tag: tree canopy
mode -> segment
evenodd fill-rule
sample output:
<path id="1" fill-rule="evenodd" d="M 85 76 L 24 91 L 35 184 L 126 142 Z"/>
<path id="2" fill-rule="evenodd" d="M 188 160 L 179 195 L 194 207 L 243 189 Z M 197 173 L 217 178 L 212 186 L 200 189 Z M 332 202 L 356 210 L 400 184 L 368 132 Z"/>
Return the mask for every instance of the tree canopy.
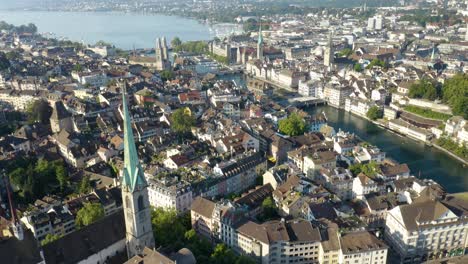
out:
<path id="1" fill-rule="evenodd" d="M 376 120 L 383 117 L 383 112 L 380 108 L 376 106 L 372 106 L 368 111 L 366 114 L 367 117 L 372 120 Z"/>
<path id="2" fill-rule="evenodd" d="M 361 173 L 362 173 L 372 178 L 376 176 L 377 174 L 381 172 L 379 165 L 374 161 L 372 161 L 370 162 L 365 164 L 361 163 L 357 163 L 350 166 L 349 169 L 352 173 L 355 177 L 356 176 Z"/>
<path id="3" fill-rule="evenodd" d="M 193 53 L 202 54 L 208 52 L 208 43 L 204 41 L 189 41 L 181 43 L 178 45 L 177 46 L 173 46 L 173 50 L 176 52 L 180 52 L 184 51 L 185 52 L 189 52 Z"/>
<path id="4" fill-rule="evenodd" d="M 41 242 L 41 246 L 43 246 L 61 238 L 61 236 L 59 235 L 47 234 L 45 238 Z"/>
<path id="5" fill-rule="evenodd" d="M 468 74 L 458 74 L 453 77 L 445 81 L 443 85 L 443 100 L 452 107 L 452 111 L 454 115 L 460 115 L 467 119 L 468 119 Z"/>
<path id="6" fill-rule="evenodd" d="M 18 190 L 18 194 L 27 201 L 32 201 L 48 194 L 55 194 L 62 191 L 67 187 L 68 181 L 68 173 L 62 161 L 58 161 L 50 162 L 44 159 L 34 160 L 33 159 L 27 160 L 18 159 L 13 169 L 8 173 L 12 184 L 16 186 Z"/>
<path id="7" fill-rule="evenodd" d="M 174 132 L 181 133 L 186 133 L 191 131 L 191 127 L 195 125 L 196 120 L 189 109 L 187 108 L 180 108 L 175 111 L 174 112 L 171 117 L 171 128 Z"/>
<path id="8" fill-rule="evenodd" d="M 304 119 L 296 113 L 292 113 L 286 118 L 279 121 L 279 131 L 283 134 L 290 136 L 296 136 L 304 134 L 307 128 L 307 126 Z"/>
<path id="9" fill-rule="evenodd" d="M 179 46 L 183 43 L 182 42 L 180 38 L 176 36 L 177 37 L 174 37 L 171 41 L 171 47 L 174 48 Z"/>
<path id="10" fill-rule="evenodd" d="M 83 208 L 82 208 L 77 212 L 76 221 L 76 225 L 80 228 L 86 226 L 87 226 L 104 217 L 104 210 L 103 206 L 99 203 L 85 203 Z"/>
<path id="11" fill-rule="evenodd" d="M 213 249 L 211 244 L 206 238 L 198 236 L 194 229 L 191 229 L 191 225 L 190 214 L 177 214 L 176 210 L 157 208 L 152 211 L 151 217 L 156 246 L 161 248 L 165 251 L 174 252 L 179 250 L 184 247 L 189 249 L 194 255 L 198 263 L 213 264 L 254 264 L 253 260 L 245 256 L 238 256 L 229 248 L 223 244 L 219 244 Z"/>
<path id="12" fill-rule="evenodd" d="M 377 59 L 373 59 L 370 63 L 366 68 L 368 69 L 372 69 L 374 66 L 378 66 L 383 68 L 387 68 L 388 66 L 384 61 Z"/>
<path id="13" fill-rule="evenodd" d="M 169 80 L 173 80 L 174 78 L 174 73 L 170 70 L 164 70 L 160 72 L 160 76 L 161 78 L 164 82 Z"/>
<path id="14" fill-rule="evenodd" d="M 6 54 L 4 52 L 0 52 L 0 71 L 2 71 L 8 69 L 10 67 L 10 63 L 9 59 L 8 59 Z"/>
<path id="15" fill-rule="evenodd" d="M 440 97 L 441 95 L 441 91 L 437 85 L 426 79 L 425 79 L 420 80 L 420 81 L 413 83 L 410 87 L 408 96 L 412 98 L 420 98 L 430 100 L 434 100 Z"/>
<path id="16" fill-rule="evenodd" d="M 40 99 L 32 102 L 28 105 L 26 110 L 28 117 L 28 121 L 31 123 L 37 122 L 41 122 L 42 124 L 46 124 L 50 122 L 50 117 L 52 113 L 52 108 L 46 100 Z"/>

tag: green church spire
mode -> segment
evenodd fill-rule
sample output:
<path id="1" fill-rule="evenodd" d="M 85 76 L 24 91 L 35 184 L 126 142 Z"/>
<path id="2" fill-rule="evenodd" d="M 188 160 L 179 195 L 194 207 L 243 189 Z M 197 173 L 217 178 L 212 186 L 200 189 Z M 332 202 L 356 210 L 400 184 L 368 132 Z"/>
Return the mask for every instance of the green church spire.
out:
<path id="1" fill-rule="evenodd" d="M 124 135 L 124 163 L 122 184 L 123 188 L 128 188 L 129 191 L 132 192 L 138 187 L 143 187 L 148 186 L 141 166 L 139 162 L 132 129 L 131 120 L 127 105 L 126 94 L 126 84 L 125 82 L 122 92 L 122 99 Z"/>

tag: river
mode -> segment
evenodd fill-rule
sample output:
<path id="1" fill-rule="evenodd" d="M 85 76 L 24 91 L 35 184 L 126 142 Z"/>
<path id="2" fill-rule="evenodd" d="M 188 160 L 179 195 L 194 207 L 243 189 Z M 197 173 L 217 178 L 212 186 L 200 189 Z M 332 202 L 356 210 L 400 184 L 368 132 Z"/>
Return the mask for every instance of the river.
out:
<path id="1" fill-rule="evenodd" d="M 50 37 L 64 38 L 75 41 L 82 41 L 88 44 L 93 44 L 100 40 L 111 43 L 117 47 L 125 49 L 140 48 L 151 48 L 155 46 L 155 38 L 165 36 L 169 42 L 176 36 L 180 37 L 183 41 L 198 40 L 209 40 L 216 36 L 222 36 L 234 31 L 238 32 L 241 26 L 234 24 L 227 24 L 211 25 L 203 24 L 196 20 L 174 16 L 136 14 L 116 12 L 60 12 L 26 11 L 10 11 L 2 10 L 0 5 L 0 21 L 5 21 L 8 23 L 16 25 L 31 23 L 35 23 L 40 33 L 51 33 Z"/>
<path id="2" fill-rule="evenodd" d="M 333 108 L 329 106 L 323 106 L 309 109 L 310 113 L 315 114 L 323 111 L 326 115 L 328 119 L 329 125 L 333 126 L 336 130 L 340 129 L 346 131 L 353 132 L 364 140 L 378 147 L 390 157 L 402 163 L 407 163 L 413 175 L 417 176 L 420 174 L 422 178 L 429 178 L 434 180 L 440 184 L 450 193 L 468 191 L 468 168 L 463 167 L 462 163 L 456 160 L 439 150 L 408 138 L 397 135 L 378 126 L 367 120 L 344 111 Z"/>

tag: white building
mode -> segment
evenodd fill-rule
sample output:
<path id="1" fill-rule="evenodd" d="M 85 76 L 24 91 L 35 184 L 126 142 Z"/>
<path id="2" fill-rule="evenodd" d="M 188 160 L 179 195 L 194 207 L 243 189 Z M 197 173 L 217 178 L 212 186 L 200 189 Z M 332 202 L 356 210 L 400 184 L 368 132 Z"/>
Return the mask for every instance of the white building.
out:
<path id="1" fill-rule="evenodd" d="M 340 261 L 340 263 L 347 264 L 353 264 L 357 263 L 362 264 L 383 264 L 387 263 L 387 258 L 388 246 L 382 241 L 377 238 L 369 232 L 364 231 L 362 232 L 358 232 L 345 234 L 340 238 L 342 254 Z"/>
<path id="2" fill-rule="evenodd" d="M 361 172 L 353 181 L 353 185 L 352 189 L 354 196 L 355 197 L 359 199 L 363 199 L 364 195 L 366 195 L 370 193 L 377 192 L 379 188 L 376 182 Z"/>
<path id="3" fill-rule="evenodd" d="M 173 209 L 179 212 L 184 212 L 190 209 L 193 200 L 192 193 L 192 189 L 190 184 L 181 181 L 177 182 L 168 182 L 164 181 L 148 180 L 148 188 L 149 202 L 151 206 L 155 207 L 159 207 L 167 209 Z"/>
<path id="4" fill-rule="evenodd" d="M 416 201 L 411 204 L 398 206 L 394 208 L 387 213 L 385 232 L 385 239 L 401 257 L 404 263 L 417 263 L 432 257 L 441 257 L 449 255 L 459 255 L 464 253 L 467 243 L 468 223 L 466 219 L 467 208 L 468 202 L 466 198 L 466 193 L 448 195 L 444 200 L 438 201 L 427 199 L 420 201 Z"/>

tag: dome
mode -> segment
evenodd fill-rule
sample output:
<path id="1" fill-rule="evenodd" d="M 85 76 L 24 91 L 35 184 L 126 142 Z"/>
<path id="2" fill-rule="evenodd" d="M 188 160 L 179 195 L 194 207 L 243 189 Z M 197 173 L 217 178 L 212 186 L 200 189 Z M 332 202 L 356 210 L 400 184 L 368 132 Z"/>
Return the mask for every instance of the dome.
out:
<path id="1" fill-rule="evenodd" d="M 175 254 L 173 259 L 175 260 L 177 264 L 196 264 L 196 260 L 193 254 L 190 250 L 186 248 L 182 248 Z"/>

